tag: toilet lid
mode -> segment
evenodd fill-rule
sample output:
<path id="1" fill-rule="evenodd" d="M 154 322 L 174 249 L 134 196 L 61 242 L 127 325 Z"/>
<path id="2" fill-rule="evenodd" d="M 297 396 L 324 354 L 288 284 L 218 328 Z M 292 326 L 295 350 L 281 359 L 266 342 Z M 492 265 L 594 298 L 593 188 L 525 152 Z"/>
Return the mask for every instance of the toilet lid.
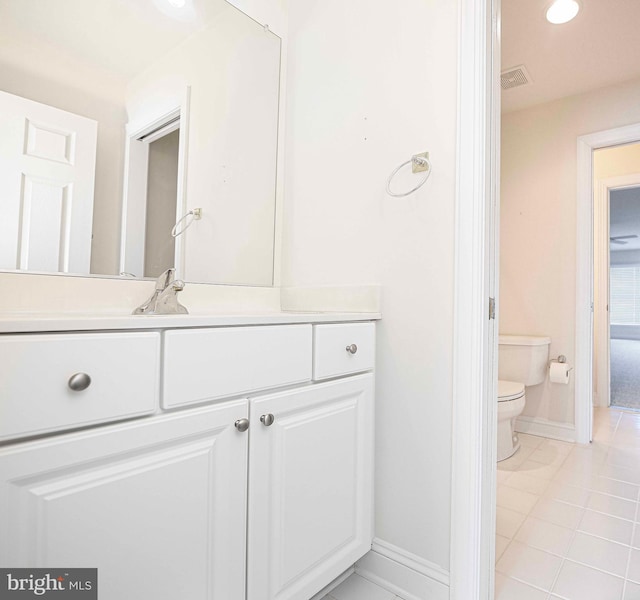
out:
<path id="1" fill-rule="evenodd" d="M 524 384 L 518 382 L 514 382 L 502 380 L 498 380 L 498 402 L 513 400 L 518 398 L 524 395 Z"/>

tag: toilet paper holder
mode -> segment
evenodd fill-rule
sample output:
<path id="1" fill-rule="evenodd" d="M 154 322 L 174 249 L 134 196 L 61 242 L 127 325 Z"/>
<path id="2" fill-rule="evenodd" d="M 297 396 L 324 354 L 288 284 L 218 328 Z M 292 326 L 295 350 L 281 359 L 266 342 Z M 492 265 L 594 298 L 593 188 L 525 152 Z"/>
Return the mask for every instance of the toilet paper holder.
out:
<path id="1" fill-rule="evenodd" d="M 549 366 L 554 362 L 562 363 L 563 364 L 567 363 L 567 359 L 565 355 L 560 355 L 555 359 L 551 359 L 549 362 Z M 567 371 L 572 371 L 574 367 L 570 367 Z"/>

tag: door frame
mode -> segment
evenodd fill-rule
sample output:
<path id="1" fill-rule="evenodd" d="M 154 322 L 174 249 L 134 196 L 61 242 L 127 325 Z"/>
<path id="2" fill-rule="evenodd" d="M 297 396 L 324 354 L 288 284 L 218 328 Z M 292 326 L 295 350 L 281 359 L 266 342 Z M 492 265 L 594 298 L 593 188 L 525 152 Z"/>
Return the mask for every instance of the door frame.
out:
<path id="1" fill-rule="evenodd" d="M 120 250 L 120 273 L 129 273 L 139 277 L 144 277 L 144 259 L 145 237 L 144 233 L 146 223 L 147 179 L 149 144 L 179 127 L 180 131 L 178 154 L 178 170 L 176 216 L 176 221 L 186 213 L 187 199 L 187 172 L 191 86 L 186 86 L 182 98 L 168 111 L 158 116 L 151 112 L 136 119 L 135 123 L 127 125 L 126 129 Z M 175 240 L 175 259 L 176 277 L 184 278 L 185 260 L 184 236 L 178 236 Z M 173 126 L 168 125 L 179 117 L 179 125 Z"/>
<path id="2" fill-rule="evenodd" d="M 497 392 L 497 322 L 489 318 L 489 298 L 495 298 L 498 315 L 498 267 L 500 120 L 500 0 L 460 0 L 459 29 L 457 173 L 455 224 L 455 241 L 453 383 L 450 581 L 450 600 L 493 600 L 495 555 Z"/>
<path id="3" fill-rule="evenodd" d="M 609 309 L 610 269 L 610 192 L 614 190 L 640 186 L 640 173 L 598 179 L 594 183 L 594 247 L 595 251 L 594 276 L 594 317 L 595 387 L 594 406 L 610 407 L 610 314 Z"/>
<path id="4" fill-rule="evenodd" d="M 627 144 L 640 141 L 640 123 L 606 130 L 582 136 L 577 138 L 577 182 L 576 231 L 576 320 L 575 361 L 575 427 L 576 443 L 588 444 L 592 439 L 593 400 L 594 300 L 594 227 L 595 217 L 593 167 L 593 152 L 598 149 Z"/>

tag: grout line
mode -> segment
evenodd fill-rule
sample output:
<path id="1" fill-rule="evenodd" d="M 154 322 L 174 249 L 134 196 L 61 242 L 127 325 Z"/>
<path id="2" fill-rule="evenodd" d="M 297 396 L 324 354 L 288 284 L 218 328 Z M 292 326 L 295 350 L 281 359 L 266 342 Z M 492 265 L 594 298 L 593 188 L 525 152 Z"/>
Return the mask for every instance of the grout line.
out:
<path id="1" fill-rule="evenodd" d="M 574 530 L 569 543 L 565 552 L 565 556 L 562 557 L 560 565 L 550 587 L 549 592 L 549 596 L 554 593 L 554 589 L 557 583 L 563 568 L 566 561 L 566 553 L 569 552 L 574 541 L 579 527 L 581 523 L 586 510 L 583 506 L 579 522 Z M 556 594 L 559 596 L 561 594 Z"/>
<path id="2" fill-rule="evenodd" d="M 629 579 L 629 570 L 631 561 L 631 557 L 633 552 L 633 543 L 635 536 L 636 531 L 638 528 L 638 524 L 634 522 L 634 526 L 632 530 L 632 535 L 630 544 L 631 548 L 628 555 L 626 568 L 625 571 L 625 580 L 623 586 L 623 591 L 622 598 L 624 598 L 626 594 L 627 586 Z M 639 509 L 638 504 L 639 499 L 640 501 L 640 493 L 636 500 L 636 514 L 635 518 L 637 522 Z"/>

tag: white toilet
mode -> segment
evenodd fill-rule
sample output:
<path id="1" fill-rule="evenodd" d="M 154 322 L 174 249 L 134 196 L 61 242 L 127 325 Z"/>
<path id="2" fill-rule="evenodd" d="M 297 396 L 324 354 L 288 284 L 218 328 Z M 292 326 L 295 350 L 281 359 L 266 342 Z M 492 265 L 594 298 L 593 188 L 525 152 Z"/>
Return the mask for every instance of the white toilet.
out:
<path id="1" fill-rule="evenodd" d="M 505 335 L 499 335 L 498 375 L 498 395 L 497 460 L 502 461 L 513 455 L 519 448 L 518 436 L 514 428 L 515 420 L 524 410 L 526 398 L 525 393 L 525 386 L 537 385 L 544 382 L 548 369 L 550 338 L 537 336 Z"/>

